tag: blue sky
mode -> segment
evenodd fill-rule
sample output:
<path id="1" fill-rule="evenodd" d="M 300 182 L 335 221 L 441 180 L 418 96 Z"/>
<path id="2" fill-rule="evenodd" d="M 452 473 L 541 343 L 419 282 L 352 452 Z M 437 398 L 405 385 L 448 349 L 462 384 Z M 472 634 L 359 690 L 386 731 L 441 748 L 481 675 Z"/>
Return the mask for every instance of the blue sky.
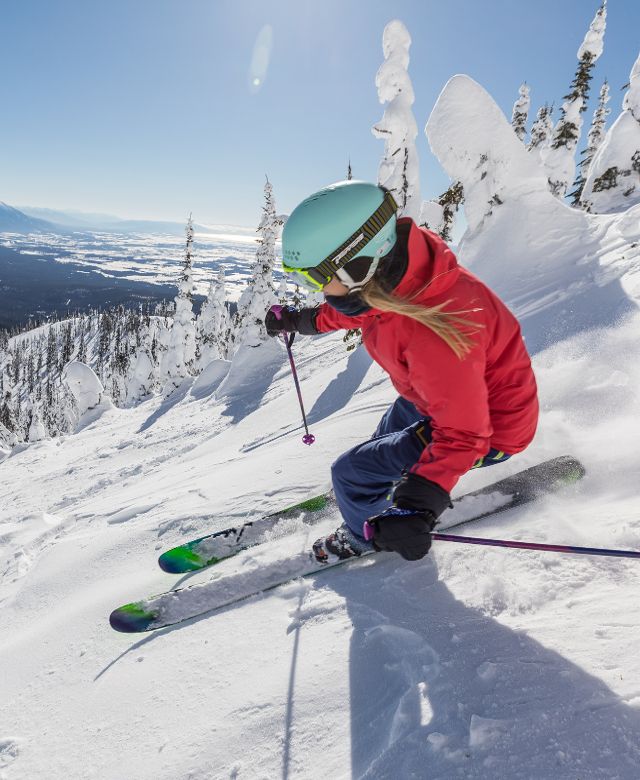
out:
<path id="1" fill-rule="evenodd" d="M 412 36 L 410 74 L 415 88 L 423 197 L 434 197 L 447 187 L 448 179 L 430 152 L 422 130 L 439 91 L 452 74 L 465 72 L 485 86 L 509 117 L 522 80 L 531 86 L 533 112 L 545 101 L 560 103 L 574 75 L 577 51 L 600 0 L 404 0 L 395 2 L 376 0 L 70 0 L 0 1 L 0 199 L 7 203 L 111 212 L 123 216 L 182 220 L 191 210 L 198 222 L 254 225 L 259 221 L 265 172 L 273 183 L 279 212 L 289 212 L 307 193 L 344 176 L 350 156 L 355 177 L 374 180 L 383 145 L 369 130 L 382 114 L 373 79 L 382 60 L 381 37 L 384 25 L 394 17 L 403 20 Z M 594 71 L 593 98 L 606 75 L 612 86 L 611 121 L 620 109 L 624 85 L 640 48 L 640 4 L 635 0 L 609 0 L 605 51 Z M 256 88 L 251 71 L 256 41 L 268 42 L 267 24 L 271 31 L 271 49 L 263 82 Z"/>

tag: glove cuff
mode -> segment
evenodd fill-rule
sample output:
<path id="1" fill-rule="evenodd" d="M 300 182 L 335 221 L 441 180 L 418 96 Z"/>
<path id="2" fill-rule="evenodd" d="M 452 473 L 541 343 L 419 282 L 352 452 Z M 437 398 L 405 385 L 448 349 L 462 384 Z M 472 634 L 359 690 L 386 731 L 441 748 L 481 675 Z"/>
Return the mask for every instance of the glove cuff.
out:
<path id="1" fill-rule="evenodd" d="M 318 335 L 319 332 L 315 324 L 315 322 L 318 312 L 318 308 L 303 308 L 296 313 L 298 314 L 297 331 L 302 335 Z"/>
<path id="2" fill-rule="evenodd" d="M 435 520 L 451 505 L 450 494 L 438 484 L 413 473 L 408 473 L 402 479 L 395 489 L 393 497 L 394 503 L 401 508 L 420 510 L 432 514 Z"/>

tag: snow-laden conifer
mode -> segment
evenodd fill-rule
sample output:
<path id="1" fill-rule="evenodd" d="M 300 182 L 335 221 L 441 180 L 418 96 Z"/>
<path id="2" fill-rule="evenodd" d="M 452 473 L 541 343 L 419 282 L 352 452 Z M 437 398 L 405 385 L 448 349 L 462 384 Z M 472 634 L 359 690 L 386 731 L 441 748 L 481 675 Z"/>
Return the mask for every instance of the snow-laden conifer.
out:
<path id="1" fill-rule="evenodd" d="M 512 119 L 512 125 L 518 138 L 524 143 L 527 131 L 526 126 L 530 105 L 530 89 L 526 82 L 519 87 L 519 96 L 513 106 Z"/>
<path id="2" fill-rule="evenodd" d="M 276 213 L 272 184 L 267 180 L 264 187 L 265 201 L 261 221 L 257 229 L 261 237 L 251 278 L 239 301 L 233 331 L 234 348 L 244 343 L 249 346 L 257 346 L 268 338 L 264 324 L 265 313 L 276 301 L 273 285 L 273 270 L 275 262 L 275 245 L 282 219 Z"/>
<path id="3" fill-rule="evenodd" d="M 0 423 L 0 454 L 5 453 L 5 454 L 9 451 L 18 443 L 18 439 L 15 433 L 7 428 L 1 421 Z"/>
<path id="4" fill-rule="evenodd" d="M 378 183 L 392 192 L 398 204 L 400 214 L 418 220 L 421 206 L 419 178 L 419 164 L 415 141 L 418 131 L 412 108 L 414 101 L 414 91 L 407 71 L 411 38 L 404 24 L 398 20 L 392 20 L 385 28 L 383 35 L 383 52 L 385 60 L 377 72 L 376 83 L 380 103 L 387 104 L 382 119 L 373 126 L 372 131 L 376 137 L 384 140 L 385 148 L 378 174 Z"/>
<path id="5" fill-rule="evenodd" d="M 640 201 L 640 55 L 631 70 L 628 88 L 623 101 L 623 110 L 606 134 L 592 161 L 582 195 L 581 202 L 587 210 L 598 213 L 606 213 L 625 209 Z"/>
<path id="6" fill-rule="evenodd" d="M 32 414 L 28 434 L 28 438 L 29 442 L 36 442 L 41 441 L 47 438 L 47 433 L 41 418 L 38 407 L 34 406 L 32 410 Z"/>
<path id="7" fill-rule="evenodd" d="M 229 326 L 228 317 L 228 311 L 226 305 L 226 288 L 224 271 L 220 269 L 215 279 L 211 281 L 206 301 L 203 305 L 197 321 L 197 330 L 200 348 L 199 364 L 202 369 L 213 360 L 220 359 L 226 359 L 228 350 L 227 339 Z"/>
<path id="8" fill-rule="evenodd" d="M 587 176 L 594 157 L 604 139 L 606 119 L 611 110 L 607 106 L 609 99 L 609 85 L 605 79 L 600 91 L 598 103 L 594 113 L 587 139 L 587 148 L 583 151 L 574 190 L 572 203 L 575 207 L 580 204 Z"/>
<path id="9" fill-rule="evenodd" d="M 553 107 L 546 104 L 539 108 L 537 114 L 536 119 L 531 128 L 530 139 L 528 150 L 540 157 L 550 144 L 553 136 L 553 124 L 552 117 Z"/>
<path id="10" fill-rule="evenodd" d="M 283 275 L 280 281 L 277 292 L 278 302 L 281 305 L 287 305 L 289 296 L 286 276 Z"/>
<path id="11" fill-rule="evenodd" d="M 175 299 L 175 310 L 169 336 L 167 352 L 163 355 L 162 372 L 163 378 L 167 381 L 166 392 L 170 392 L 181 384 L 182 380 L 194 372 L 195 351 L 195 326 L 192 299 L 194 285 L 192 264 L 193 258 L 193 242 L 194 232 L 192 219 L 190 215 L 186 229 L 186 244 L 181 276 L 178 285 L 179 291 Z"/>
<path id="12" fill-rule="evenodd" d="M 104 387 L 95 373 L 90 367 L 77 361 L 72 361 L 65 366 L 62 375 L 62 379 L 76 401 L 78 412 L 82 414 L 100 404 L 104 396 Z"/>
<path id="13" fill-rule="evenodd" d="M 126 383 L 126 402 L 130 405 L 149 397 L 157 386 L 157 364 L 153 354 L 153 339 L 149 323 L 143 322 L 139 331 L 140 342 L 136 352 L 136 357 Z"/>
<path id="14" fill-rule="evenodd" d="M 436 233 L 446 241 L 451 241 L 456 217 L 464 198 L 464 192 L 461 182 L 455 182 L 436 200 L 423 202 L 421 210 L 420 221 L 421 225 Z"/>
<path id="15" fill-rule="evenodd" d="M 547 173 L 551 192 L 558 197 L 564 197 L 575 176 L 575 151 L 580 136 L 582 124 L 582 113 L 586 111 L 592 70 L 603 49 L 606 24 L 606 0 L 601 4 L 577 53 L 579 62 L 575 77 L 571 85 L 571 92 L 564 97 L 560 118 L 554 130 L 553 138 L 549 147 L 541 153 Z"/>

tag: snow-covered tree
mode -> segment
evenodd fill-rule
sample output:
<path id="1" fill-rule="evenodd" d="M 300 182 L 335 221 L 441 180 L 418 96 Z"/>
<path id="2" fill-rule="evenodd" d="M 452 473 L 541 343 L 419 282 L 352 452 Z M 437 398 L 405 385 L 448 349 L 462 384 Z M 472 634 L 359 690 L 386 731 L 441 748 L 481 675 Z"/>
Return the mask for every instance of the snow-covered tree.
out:
<path id="1" fill-rule="evenodd" d="M 28 442 L 36 442 L 41 441 L 47 438 L 47 433 L 43 423 L 37 406 L 33 406 L 31 420 L 28 433 Z"/>
<path id="2" fill-rule="evenodd" d="M 586 111 L 592 70 L 603 49 L 606 24 L 606 0 L 601 4 L 577 53 L 579 63 L 569 94 L 564 97 L 560 118 L 555 128 L 551 144 L 541 155 L 547 171 L 551 193 L 559 197 L 564 197 L 575 176 L 575 152 L 581 131 L 582 123 L 582 113 Z"/>
<path id="3" fill-rule="evenodd" d="M 104 387 L 95 373 L 90 367 L 77 361 L 70 361 L 63 370 L 62 379 L 75 400 L 79 414 L 83 414 L 87 411 L 94 408 L 100 404 L 104 397 Z"/>
<path id="4" fill-rule="evenodd" d="M 157 385 L 157 362 L 153 352 L 153 338 L 151 332 L 150 323 L 144 321 L 140 329 L 139 334 L 140 342 L 136 354 L 136 358 L 126 384 L 126 402 L 131 405 L 145 399 L 152 394 Z"/>
<path id="5" fill-rule="evenodd" d="M 623 101 L 623 110 L 609 130 L 593 158 L 583 190 L 581 202 L 587 210 L 598 213 L 605 213 L 625 209 L 640 201 L 640 55 L 631 70 L 628 88 Z"/>
<path id="6" fill-rule="evenodd" d="M 1 421 L 0 424 L 0 452 L 3 450 L 10 450 L 18 443 L 18 439 L 15 433 L 7 428 Z"/>
<path id="7" fill-rule="evenodd" d="M 418 131 L 412 108 L 414 101 L 414 91 L 407 71 L 411 38 L 404 24 L 398 20 L 392 20 L 385 28 L 383 34 L 383 52 L 385 60 L 377 72 L 376 83 L 380 103 L 387 103 L 382 119 L 372 127 L 372 132 L 376 137 L 384 140 L 385 148 L 378 174 L 378 183 L 392 192 L 402 215 L 418 220 L 421 204 L 419 177 L 419 164 L 415 141 Z"/>
<path id="8" fill-rule="evenodd" d="M 546 148 L 550 145 L 553 134 L 553 124 L 552 117 L 553 107 L 546 104 L 538 109 L 536 120 L 532 125 L 528 150 L 540 156 Z"/>
<path id="9" fill-rule="evenodd" d="M 301 308 L 303 303 L 302 294 L 300 287 L 296 284 L 293 291 L 291 302 L 292 305 L 297 309 Z"/>
<path id="10" fill-rule="evenodd" d="M 179 291 L 175 299 L 175 310 L 169 336 L 168 348 L 163 357 L 162 370 L 163 378 L 167 381 L 166 392 L 171 393 L 188 376 L 194 373 L 195 351 L 195 326 L 192 299 L 194 286 L 192 265 L 193 257 L 193 242 L 194 232 L 192 219 L 190 215 L 186 229 L 186 244 L 181 275 L 178 287 Z"/>
<path id="11" fill-rule="evenodd" d="M 228 345 L 227 340 L 229 326 L 228 319 L 228 311 L 226 305 L 226 291 L 224 270 L 220 269 L 215 280 L 211 281 L 206 301 L 203 305 L 197 321 L 197 330 L 200 348 L 199 363 L 202 369 L 213 360 L 227 358 Z"/>
<path id="12" fill-rule="evenodd" d="M 604 139 L 606 119 L 610 112 L 607 106 L 609 99 L 609 86 L 606 79 L 601 88 L 597 107 L 594 113 L 587 140 L 587 147 L 582 154 L 582 159 L 579 165 L 577 178 L 575 184 L 575 190 L 571 194 L 573 198 L 572 205 L 576 206 L 580 205 L 583 190 L 590 167 L 594 157 Z"/>
<path id="13" fill-rule="evenodd" d="M 281 278 L 277 293 L 278 301 L 279 305 L 287 305 L 289 296 L 286 276 L 282 275 L 284 276 Z"/>
<path id="14" fill-rule="evenodd" d="M 267 178 L 264 190 L 265 200 L 261 221 L 257 229 L 261 236 L 252 275 L 247 287 L 240 297 L 233 330 L 233 344 L 238 347 L 243 342 L 250 346 L 255 346 L 268 339 L 264 323 L 265 313 L 276 301 L 273 285 L 273 270 L 275 262 L 275 245 L 282 220 L 276 214 L 272 185 Z"/>
<path id="15" fill-rule="evenodd" d="M 514 104 L 512 115 L 512 125 L 518 138 L 524 143 L 526 135 L 526 126 L 530 104 L 530 89 L 526 82 L 520 86 L 518 98 Z"/>
<path id="16" fill-rule="evenodd" d="M 451 241 L 456 216 L 464 198 L 464 191 L 461 182 L 455 182 L 436 200 L 423 202 L 420 217 L 420 224 L 440 236 L 446 241 Z"/>

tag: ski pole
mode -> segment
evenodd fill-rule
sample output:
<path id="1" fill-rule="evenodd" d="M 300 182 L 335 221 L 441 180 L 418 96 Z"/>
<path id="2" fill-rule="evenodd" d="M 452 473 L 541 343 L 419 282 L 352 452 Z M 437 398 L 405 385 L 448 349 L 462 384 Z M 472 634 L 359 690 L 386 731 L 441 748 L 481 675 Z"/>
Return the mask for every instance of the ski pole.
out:
<path id="1" fill-rule="evenodd" d="M 636 558 L 640 558 L 640 551 L 572 546 L 517 541 L 474 537 L 455 535 L 436 533 L 432 533 L 431 536 L 433 540 L 502 547 L 555 552 L 576 554 Z"/>
<path id="2" fill-rule="evenodd" d="M 291 347 L 291 343 L 293 342 L 294 334 L 291 334 L 291 339 L 288 339 L 285 331 L 281 333 L 286 347 L 291 368 L 293 378 L 297 393 L 303 421 L 304 427 L 306 432 L 302 439 L 303 443 L 310 445 L 315 442 L 315 436 L 309 432 L 300 386 Z M 283 307 L 279 305 L 275 305 L 270 308 L 278 320 L 282 319 L 282 311 Z"/>

